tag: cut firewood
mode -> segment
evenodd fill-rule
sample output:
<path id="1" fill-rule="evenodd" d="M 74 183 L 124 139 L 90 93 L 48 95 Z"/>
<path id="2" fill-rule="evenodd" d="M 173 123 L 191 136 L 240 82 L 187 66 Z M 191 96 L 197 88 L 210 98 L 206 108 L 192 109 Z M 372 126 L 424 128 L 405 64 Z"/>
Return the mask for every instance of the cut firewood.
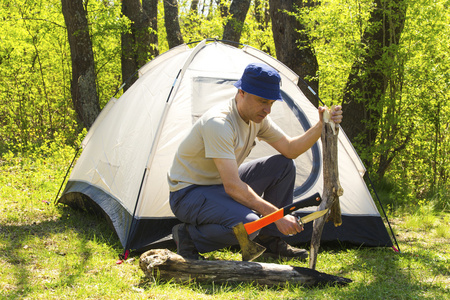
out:
<path id="1" fill-rule="evenodd" d="M 250 283 L 268 286 L 282 286 L 286 284 L 297 284 L 307 286 L 334 285 L 345 285 L 353 281 L 345 278 L 327 274 L 306 268 L 268 263 L 238 261 L 206 260 L 188 260 L 166 249 L 153 249 L 142 254 L 140 258 L 140 267 L 148 278 L 155 280 L 175 281 L 180 283 L 194 281 L 198 283 Z"/>
<path id="2" fill-rule="evenodd" d="M 335 110 L 333 105 L 331 109 L 325 108 L 324 117 L 324 124 L 321 137 L 323 152 L 323 186 L 322 201 L 317 210 L 323 210 L 330 207 L 330 212 L 322 217 L 315 220 L 313 224 L 313 228 L 310 251 L 309 267 L 314 270 L 316 266 L 318 250 L 320 246 L 320 241 L 324 225 L 326 221 L 333 221 L 335 226 L 340 226 L 342 223 L 341 213 L 339 197 L 343 195 L 343 190 L 340 184 L 338 168 L 338 139 L 339 127 L 330 119 L 330 111 Z"/>

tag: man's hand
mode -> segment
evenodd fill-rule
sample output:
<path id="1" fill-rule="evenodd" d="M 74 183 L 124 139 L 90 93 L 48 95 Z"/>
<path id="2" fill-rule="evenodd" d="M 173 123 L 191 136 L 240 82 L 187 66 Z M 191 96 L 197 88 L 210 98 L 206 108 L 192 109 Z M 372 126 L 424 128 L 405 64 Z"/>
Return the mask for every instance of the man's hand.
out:
<path id="1" fill-rule="evenodd" d="M 294 235 L 300 232 L 304 229 L 302 225 L 299 224 L 294 216 L 290 215 L 287 215 L 275 222 L 276 225 L 278 229 L 282 234 L 287 235 Z"/>
<path id="2" fill-rule="evenodd" d="M 333 122 L 337 124 L 341 123 L 343 118 L 343 114 L 342 107 L 338 105 L 337 104 L 334 108 L 334 111 L 331 112 L 331 120 L 333 120 Z"/>
<path id="3" fill-rule="evenodd" d="M 333 111 L 331 111 L 331 120 L 336 124 L 342 123 L 343 115 L 342 107 L 338 105 L 337 105 L 335 106 Z M 320 107 L 318 108 L 319 114 L 320 122 L 323 123 L 323 113 L 325 109 L 324 107 Z"/>

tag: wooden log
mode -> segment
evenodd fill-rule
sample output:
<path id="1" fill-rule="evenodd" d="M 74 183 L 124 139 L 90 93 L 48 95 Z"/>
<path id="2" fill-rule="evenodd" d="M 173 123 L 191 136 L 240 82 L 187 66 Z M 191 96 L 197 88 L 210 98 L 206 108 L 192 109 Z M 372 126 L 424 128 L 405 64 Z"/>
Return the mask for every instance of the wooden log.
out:
<path id="1" fill-rule="evenodd" d="M 324 124 L 321 137 L 323 154 L 323 186 L 322 201 L 318 208 L 319 211 L 330 207 L 330 211 L 322 217 L 315 220 L 313 224 L 313 228 L 310 251 L 309 266 L 312 270 L 316 268 L 317 256 L 320 245 L 320 241 L 324 225 L 326 221 L 333 221 L 335 226 L 340 226 L 342 223 L 339 197 L 343 195 L 343 190 L 340 184 L 338 168 L 338 137 L 339 129 L 330 119 L 326 120 L 324 113 Z"/>
<path id="2" fill-rule="evenodd" d="M 327 274 L 306 268 L 267 263 L 236 261 L 208 260 L 187 260 L 180 256 L 166 249 L 153 249 L 142 254 L 139 261 L 140 267 L 146 276 L 152 280 L 161 279 L 167 281 L 172 280 L 180 283 L 194 281 L 200 283 L 214 283 L 218 284 L 227 283 L 250 283 L 269 286 L 282 286 L 286 284 L 297 284 L 306 286 L 337 285 L 345 285 L 353 281 L 345 278 Z"/>

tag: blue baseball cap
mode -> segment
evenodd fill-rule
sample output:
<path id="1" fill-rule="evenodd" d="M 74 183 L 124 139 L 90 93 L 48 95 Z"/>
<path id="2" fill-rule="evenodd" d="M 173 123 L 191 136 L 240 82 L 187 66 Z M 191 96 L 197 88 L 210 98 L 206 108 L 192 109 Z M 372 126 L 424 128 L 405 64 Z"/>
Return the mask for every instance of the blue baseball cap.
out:
<path id="1" fill-rule="evenodd" d="M 282 100 L 280 90 L 280 86 L 281 78 L 278 72 L 273 68 L 265 64 L 261 63 L 250 63 L 245 69 L 243 74 L 241 78 L 234 85 L 235 87 L 244 91 L 245 92 L 267 99 L 272 100 Z"/>

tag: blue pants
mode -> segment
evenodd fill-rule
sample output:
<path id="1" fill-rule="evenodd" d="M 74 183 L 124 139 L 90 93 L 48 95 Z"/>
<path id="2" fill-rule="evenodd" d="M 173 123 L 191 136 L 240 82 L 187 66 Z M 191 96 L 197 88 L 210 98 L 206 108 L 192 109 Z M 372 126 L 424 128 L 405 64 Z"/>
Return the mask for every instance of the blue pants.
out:
<path id="1" fill-rule="evenodd" d="M 255 212 L 231 198 L 225 191 L 223 185 L 212 185 L 208 186 L 192 185 L 178 191 L 170 193 L 170 203 L 172 211 L 179 220 L 186 223 L 186 227 L 196 247 L 199 252 L 208 252 L 239 244 L 233 232 L 232 227 L 241 222 L 246 223 L 256 220 L 260 217 Z M 296 171 L 294 162 L 281 155 L 275 155 L 258 159 L 241 165 L 239 169 L 240 178 L 245 182 L 259 195 L 267 201 L 280 208 L 292 203 Z M 251 240 L 260 233 L 271 236 L 283 236 L 276 227 L 274 223 L 250 235 Z"/>

